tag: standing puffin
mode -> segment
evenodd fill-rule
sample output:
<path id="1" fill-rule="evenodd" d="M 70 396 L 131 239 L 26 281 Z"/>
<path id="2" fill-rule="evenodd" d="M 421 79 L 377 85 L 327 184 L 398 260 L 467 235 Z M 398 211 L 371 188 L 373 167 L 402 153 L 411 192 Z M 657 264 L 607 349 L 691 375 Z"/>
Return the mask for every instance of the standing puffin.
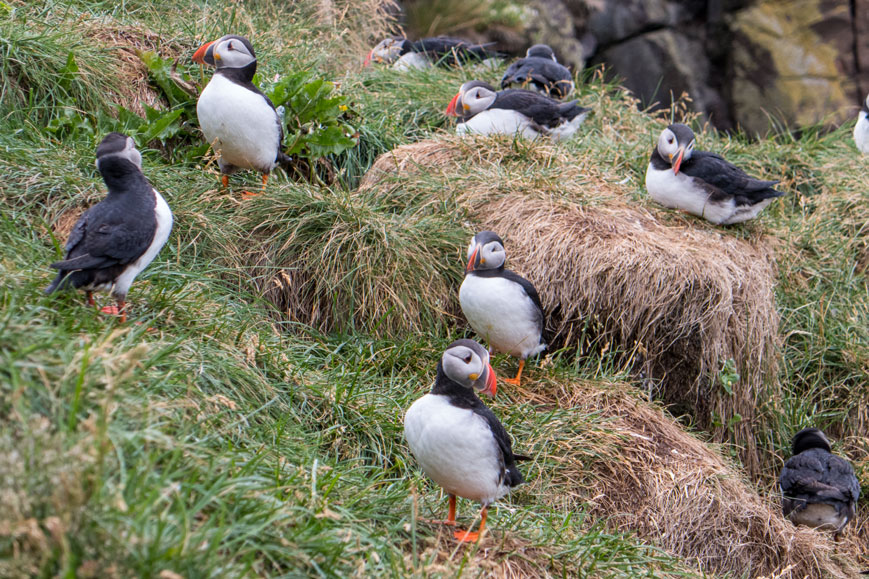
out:
<path id="1" fill-rule="evenodd" d="M 573 91 L 575 87 L 571 73 L 566 67 L 558 63 L 551 47 L 544 44 L 537 44 L 528 49 L 525 57 L 518 60 L 509 66 L 501 81 L 501 89 L 508 88 L 515 86 L 519 88 L 529 88 L 555 98 L 565 98 Z"/>
<path id="2" fill-rule="evenodd" d="M 496 378 L 489 362 L 488 352 L 474 340 L 460 339 L 449 345 L 438 364 L 436 381 L 430 393 L 415 401 L 407 411 L 404 420 L 404 432 L 412 453 L 425 473 L 449 494 L 449 508 L 448 517 L 444 524 L 455 526 L 456 496 L 478 501 L 482 504 L 481 521 L 478 532 L 456 531 L 453 536 L 460 541 L 476 542 L 485 530 L 488 506 L 524 481 L 515 461 L 528 458 L 513 454 L 511 440 L 505 429 L 490 409 L 480 400 L 475 391 L 493 395 L 496 390 Z"/>
<path id="3" fill-rule="evenodd" d="M 869 94 L 863 102 L 853 133 L 855 142 L 855 143 L 859 151 L 865 154 L 869 153 Z"/>
<path id="4" fill-rule="evenodd" d="M 457 66 L 472 62 L 482 62 L 488 59 L 499 57 L 497 53 L 488 49 L 490 45 L 474 44 L 464 40 L 442 36 L 437 37 L 425 38 L 412 42 L 406 38 L 387 38 L 376 45 L 369 53 L 364 62 L 363 66 L 367 66 L 372 62 L 390 64 L 396 69 L 405 70 L 412 68 L 421 69 L 428 68 L 435 64 Z"/>
<path id="5" fill-rule="evenodd" d="M 646 187 L 653 200 L 667 207 L 679 209 L 704 218 L 712 223 L 724 225 L 743 222 L 754 218 L 774 199 L 785 194 L 772 188 L 779 181 L 764 181 L 752 178 L 717 154 L 694 150 L 695 136 L 692 130 L 684 124 L 672 124 L 662 132 L 652 153 L 645 179 Z"/>
<path id="6" fill-rule="evenodd" d="M 228 176 L 240 168 L 258 170 L 262 175 L 262 184 L 264 189 L 270 172 L 277 164 L 286 165 L 291 161 L 281 150 L 283 131 L 282 122 L 272 102 L 251 82 L 258 67 L 253 47 L 244 36 L 228 35 L 199 47 L 192 58 L 195 62 L 217 66 L 212 78 L 200 95 L 197 104 L 197 114 L 204 137 L 219 155 L 218 163 L 222 174 L 222 185 L 228 187 Z"/>
<path id="7" fill-rule="evenodd" d="M 590 109 L 580 106 L 577 101 L 563 103 L 539 93 L 524 89 L 509 89 L 496 92 L 492 86 L 482 81 L 471 81 L 464 83 L 447 107 L 446 114 L 460 117 L 461 122 L 456 127 L 457 133 L 496 134 L 518 134 L 533 139 L 540 135 L 545 135 L 557 141 L 565 140 L 571 137 L 583 122 Z"/>
<path id="8" fill-rule="evenodd" d="M 792 440 L 792 456 L 784 465 L 779 480 L 782 496 L 783 514 L 795 523 L 817 528 L 834 530 L 834 539 L 838 538 L 843 529 L 856 514 L 856 506 L 860 491 L 860 484 L 850 463 L 846 460 L 831 453 L 831 444 L 822 431 L 816 428 L 805 428 L 797 433 Z"/>
<path id="9" fill-rule="evenodd" d="M 150 264 L 167 240 L 173 224 L 173 217 L 167 202 L 151 185 L 142 173 L 142 158 L 132 138 L 114 131 L 103 139 L 96 151 L 96 165 L 108 189 L 107 197 L 83 213 L 72 230 L 66 243 L 64 260 L 50 265 L 59 271 L 55 279 L 45 290 L 46 294 L 69 287 L 86 290 L 88 305 L 94 306 L 93 291 L 110 291 L 117 303 L 117 307 L 103 307 L 103 313 L 119 314 L 122 322 L 126 322 L 126 296 L 135 277 Z"/>
<path id="10" fill-rule="evenodd" d="M 482 231 L 473 237 L 467 250 L 468 260 L 465 277 L 459 292 L 461 309 L 474 331 L 489 344 L 490 350 L 506 353 L 519 358 L 519 368 L 515 378 L 504 378 L 504 382 L 519 386 L 526 358 L 542 352 L 547 346 L 543 341 L 544 313 L 538 293 L 530 282 L 510 270 L 505 269 L 506 254 L 502 239 L 493 231 Z"/>

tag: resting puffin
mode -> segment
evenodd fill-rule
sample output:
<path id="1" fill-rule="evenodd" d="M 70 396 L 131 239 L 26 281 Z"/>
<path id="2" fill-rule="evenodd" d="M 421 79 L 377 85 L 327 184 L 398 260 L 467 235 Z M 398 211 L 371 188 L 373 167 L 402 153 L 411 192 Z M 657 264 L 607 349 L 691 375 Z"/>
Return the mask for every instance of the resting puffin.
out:
<path id="1" fill-rule="evenodd" d="M 73 228 L 66 243 L 64 260 L 50 265 L 59 271 L 55 279 L 45 290 L 46 294 L 69 287 L 85 290 L 89 306 L 94 304 L 93 291 L 110 291 L 117 303 L 117 307 L 104 307 L 102 312 L 120 315 L 122 323 L 126 321 L 126 296 L 135 277 L 150 264 L 167 240 L 173 224 L 173 217 L 167 202 L 151 185 L 142 173 L 142 158 L 132 138 L 114 131 L 103 139 L 96 151 L 96 165 L 108 189 L 107 197 L 83 213 Z"/>
<path id="2" fill-rule="evenodd" d="M 404 420 L 404 432 L 412 453 L 425 473 L 449 494 L 449 511 L 447 520 L 441 522 L 451 526 L 455 526 L 456 496 L 479 501 L 483 508 L 478 532 L 456 531 L 453 536 L 460 541 L 477 541 L 485 529 L 488 506 L 524 481 L 515 461 L 529 458 L 513 454 L 511 440 L 505 429 L 490 409 L 477 397 L 475 390 L 494 395 L 496 388 L 495 374 L 489 363 L 489 356 L 485 349 L 473 340 L 461 339 L 450 344 L 438 364 L 436 381 L 430 393 L 415 401 L 407 411 Z"/>
<path id="3" fill-rule="evenodd" d="M 525 57 L 518 60 L 509 66 L 501 81 L 501 89 L 513 87 L 522 88 L 529 88 L 555 98 L 565 98 L 573 91 L 575 87 L 571 73 L 566 67 L 558 63 L 551 47 L 544 44 L 537 44 L 528 49 Z"/>
<path id="4" fill-rule="evenodd" d="M 542 352 L 547 346 L 543 341 L 544 313 L 538 293 L 530 282 L 505 267 L 506 255 L 502 239 L 493 231 L 482 231 L 473 236 L 467 251 L 468 259 L 465 278 L 460 288 L 459 297 L 461 308 L 470 325 L 478 335 L 488 343 L 491 350 L 506 353 L 520 358 L 519 368 L 515 378 L 505 378 L 504 382 L 519 386 L 526 358 Z"/>
<path id="5" fill-rule="evenodd" d="M 859 151 L 865 154 L 869 153 L 869 94 L 863 102 L 861 111 L 859 113 L 858 118 L 854 130 L 854 137 L 855 143 Z"/>
<path id="6" fill-rule="evenodd" d="M 387 38 L 378 43 L 369 53 L 364 62 L 363 66 L 367 66 L 372 62 L 390 64 L 396 69 L 405 70 L 412 68 L 421 69 L 428 68 L 435 64 L 450 66 L 457 66 L 473 62 L 480 62 L 500 56 L 496 52 L 489 50 L 490 44 L 474 44 L 464 40 L 442 36 L 437 37 L 425 38 L 412 42 L 406 38 Z"/>
<path id="7" fill-rule="evenodd" d="M 831 453 L 831 445 L 822 431 L 816 428 L 805 428 L 797 433 L 792 440 L 792 457 L 784 464 L 779 481 L 781 490 L 783 514 L 795 523 L 822 529 L 834 529 L 834 539 L 838 538 L 843 529 L 856 514 L 856 506 L 860 491 L 860 484 L 850 463 L 846 460 Z"/>
<path id="8" fill-rule="evenodd" d="M 583 122 L 590 109 L 580 106 L 577 101 L 563 103 L 534 91 L 523 89 L 509 89 L 498 92 L 490 85 L 481 81 L 469 81 L 463 85 L 448 106 L 445 114 L 459 116 L 461 121 L 456 127 L 457 133 L 496 134 L 518 134 L 533 139 L 544 134 L 557 141 L 565 140 L 571 137 Z"/>
<path id="9" fill-rule="evenodd" d="M 754 218 L 774 199 L 785 194 L 772 188 L 779 181 L 761 181 L 748 176 L 745 172 L 725 160 L 717 154 L 694 150 L 695 137 L 693 131 L 685 124 L 672 124 L 662 132 L 652 153 L 645 180 L 646 187 L 653 200 L 667 207 L 679 209 L 704 218 L 712 223 L 724 225 L 743 222 Z"/>
<path id="10" fill-rule="evenodd" d="M 264 189 L 271 171 L 277 164 L 286 165 L 291 161 L 281 150 L 283 135 L 282 123 L 272 102 L 252 82 L 257 66 L 254 48 L 244 36 L 228 35 L 199 47 L 192 58 L 195 62 L 217 66 L 212 78 L 200 95 L 197 104 L 197 115 L 205 140 L 214 147 L 219 156 L 218 162 L 222 175 L 222 185 L 228 187 L 228 176 L 239 169 L 252 169 L 261 172 Z"/>

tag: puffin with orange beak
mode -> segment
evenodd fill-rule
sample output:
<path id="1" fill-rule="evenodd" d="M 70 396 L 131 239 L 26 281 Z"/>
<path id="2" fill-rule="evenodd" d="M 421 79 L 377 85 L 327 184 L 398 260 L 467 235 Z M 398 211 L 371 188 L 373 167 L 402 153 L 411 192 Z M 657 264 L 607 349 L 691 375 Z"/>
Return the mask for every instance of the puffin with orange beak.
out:
<path id="1" fill-rule="evenodd" d="M 204 137 L 219 155 L 218 161 L 223 186 L 227 188 L 229 175 L 240 169 L 252 169 L 262 173 L 262 183 L 264 189 L 271 171 L 277 164 L 288 165 L 291 159 L 281 151 L 283 136 L 282 122 L 272 102 L 252 82 L 257 66 L 257 59 L 251 43 L 244 37 L 236 35 L 227 35 L 217 40 L 204 44 L 192 55 L 195 62 L 215 66 L 216 70 L 211 80 L 203 90 L 197 102 L 197 114 Z"/>
<path id="2" fill-rule="evenodd" d="M 754 218 L 776 198 L 785 194 L 772 188 L 778 181 L 756 180 L 715 153 L 694 150 L 695 135 L 687 125 L 676 123 L 663 130 L 652 153 L 645 180 L 647 190 L 652 199 L 667 207 L 682 210 L 701 217 L 715 224 L 725 225 L 743 222 Z"/>
<path id="3" fill-rule="evenodd" d="M 459 292 L 461 309 L 474 331 L 489 344 L 490 350 L 509 354 L 520 359 L 519 368 L 515 377 L 502 379 L 507 383 L 519 386 L 526 358 L 542 352 L 548 346 L 543 342 L 544 311 L 537 291 L 530 282 L 512 271 L 505 269 L 506 254 L 502 239 L 493 231 L 482 231 L 473 237 L 467 250 L 468 260 L 465 277 Z"/>
<path id="4" fill-rule="evenodd" d="M 453 536 L 460 542 L 477 542 L 485 530 L 488 506 L 524 481 L 516 465 L 516 460 L 528 460 L 528 456 L 514 455 L 510 437 L 493 412 L 481 401 L 476 392 L 494 395 L 496 388 L 495 374 L 490 365 L 488 352 L 474 340 L 460 339 L 449 345 L 437 366 L 437 376 L 432 391 L 414 402 L 404 416 L 404 432 L 412 453 L 425 473 L 449 494 L 448 520 L 436 522 L 455 527 L 456 523 L 456 496 L 478 501 L 482 504 L 481 521 L 477 532 L 457 530 Z"/>

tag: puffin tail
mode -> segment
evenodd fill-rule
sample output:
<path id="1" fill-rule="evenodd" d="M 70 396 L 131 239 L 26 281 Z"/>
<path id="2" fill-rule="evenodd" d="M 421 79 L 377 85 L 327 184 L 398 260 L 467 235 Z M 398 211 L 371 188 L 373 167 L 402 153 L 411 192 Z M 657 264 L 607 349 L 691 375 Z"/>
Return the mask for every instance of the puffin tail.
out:
<path id="1" fill-rule="evenodd" d="M 292 162 L 292 157 L 289 156 L 280 151 L 279 151 L 276 159 L 276 163 L 286 170 L 289 170 Z"/>
<path id="2" fill-rule="evenodd" d="M 61 270 L 57 275 L 50 285 L 43 290 L 46 295 L 53 293 L 55 291 L 61 287 L 68 276 L 67 275 L 69 272 Z"/>

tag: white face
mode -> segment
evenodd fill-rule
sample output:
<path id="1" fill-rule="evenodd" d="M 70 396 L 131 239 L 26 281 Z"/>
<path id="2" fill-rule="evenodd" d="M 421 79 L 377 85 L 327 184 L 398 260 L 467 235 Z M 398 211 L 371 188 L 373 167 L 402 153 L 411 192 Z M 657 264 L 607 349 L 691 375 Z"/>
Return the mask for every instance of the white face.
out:
<path id="1" fill-rule="evenodd" d="M 486 386 L 486 380 L 480 378 L 486 378 L 486 372 L 488 368 L 488 353 L 485 360 L 476 352 L 467 346 L 455 346 L 445 351 L 442 357 L 442 364 L 444 372 L 450 379 L 464 386 L 482 391 Z"/>
<path id="2" fill-rule="evenodd" d="M 674 133 L 668 128 L 663 130 L 658 140 L 657 149 L 659 154 L 671 163 L 677 156 L 680 145 Z M 682 161 L 683 162 L 689 159 L 693 151 L 695 142 L 693 139 L 686 145 Z"/>
<path id="3" fill-rule="evenodd" d="M 494 103 L 496 97 L 496 93 L 484 87 L 477 86 L 469 90 L 462 95 L 461 100 L 464 113 L 474 115 L 487 109 Z"/>
<path id="4" fill-rule="evenodd" d="M 389 38 L 380 42 L 371 52 L 369 57 L 372 61 L 380 63 L 390 63 L 394 62 L 400 57 L 401 47 L 401 41 Z"/>
<path id="5" fill-rule="evenodd" d="M 237 39 L 229 39 L 221 41 L 214 47 L 213 52 L 215 62 L 218 68 L 241 68 L 256 60 L 244 44 Z"/>

